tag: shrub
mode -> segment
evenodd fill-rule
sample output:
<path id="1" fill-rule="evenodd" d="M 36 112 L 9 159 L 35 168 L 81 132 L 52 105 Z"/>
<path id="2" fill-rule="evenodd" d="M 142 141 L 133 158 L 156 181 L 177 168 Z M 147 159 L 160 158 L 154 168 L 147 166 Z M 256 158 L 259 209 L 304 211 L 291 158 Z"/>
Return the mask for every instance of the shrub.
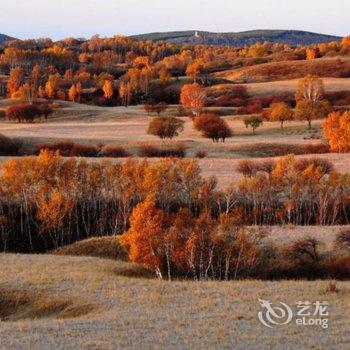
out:
<path id="1" fill-rule="evenodd" d="M 306 145 L 279 144 L 279 143 L 260 143 L 256 144 L 245 144 L 233 147 L 231 150 L 233 152 L 238 152 L 247 156 L 252 157 L 271 157 L 282 156 L 290 154 L 298 155 L 311 154 L 318 154 L 329 153 L 329 146 L 322 143 Z"/>
<path id="2" fill-rule="evenodd" d="M 102 148 L 99 155 L 103 157 L 119 158 L 130 157 L 130 153 L 128 152 L 122 147 L 118 145 L 115 145 L 111 144 L 103 147 Z"/>
<path id="3" fill-rule="evenodd" d="M 313 166 L 314 168 L 318 168 L 321 173 L 325 175 L 331 173 L 334 169 L 334 168 L 333 164 L 329 161 L 325 159 L 317 158 L 304 158 L 306 159 L 301 159 L 297 160 L 295 165 L 296 165 L 297 170 L 302 172 L 302 171 L 306 170 L 309 166 Z"/>
<path id="4" fill-rule="evenodd" d="M 5 111 L 1 110 L 0 111 L 0 119 L 4 119 L 6 116 L 6 115 Z"/>
<path id="5" fill-rule="evenodd" d="M 41 113 L 40 109 L 37 105 L 27 104 L 18 104 L 7 107 L 5 111 L 6 117 L 10 120 L 21 122 L 24 120 L 27 122 L 32 122 L 36 117 L 40 117 Z"/>
<path id="6" fill-rule="evenodd" d="M 165 157 L 184 158 L 186 155 L 186 149 L 184 145 L 182 144 L 178 144 L 171 147 L 169 147 L 161 148 L 156 146 L 145 144 L 140 146 L 139 147 L 139 156 L 142 157 L 147 157 L 152 158 L 156 157 L 162 158 L 160 157 Z"/>
<path id="7" fill-rule="evenodd" d="M 245 176 L 250 176 L 248 177 L 254 176 L 259 172 L 263 172 L 270 173 L 274 169 L 276 164 L 275 161 L 271 160 L 258 161 L 250 160 L 242 160 L 237 164 L 236 169 L 237 171 Z"/>
<path id="8" fill-rule="evenodd" d="M 318 249 L 320 245 L 319 241 L 313 238 L 309 237 L 302 239 L 293 242 L 289 249 L 289 252 L 292 257 L 299 260 L 310 260 L 315 261 L 319 260 L 319 254 Z"/>
<path id="9" fill-rule="evenodd" d="M 151 120 L 148 128 L 147 133 L 153 135 L 160 137 L 162 139 L 168 138 L 171 139 L 175 136 L 178 136 L 180 132 L 184 131 L 184 121 L 178 118 L 172 117 L 158 117 Z"/>
<path id="10" fill-rule="evenodd" d="M 13 156 L 18 155 L 19 151 L 22 147 L 22 143 L 21 141 L 13 140 L 1 134 L 0 135 L 0 155 L 3 156 Z"/>
<path id="11" fill-rule="evenodd" d="M 82 157 L 97 157 L 98 151 L 96 147 L 91 145 L 87 145 L 76 143 L 69 141 L 59 141 L 57 142 L 52 142 L 36 144 L 34 147 L 35 154 L 39 154 L 41 150 L 58 151 L 62 156 L 71 157 L 75 156 Z"/>
<path id="12" fill-rule="evenodd" d="M 262 112 L 263 111 L 262 102 L 260 100 L 256 100 L 252 102 L 246 107 L 248 114 L 258 114 Z"/>
<path id="13" fill-rule="evenodd" d="M 196 155 L 195 153 L 196 158 L 200 158 L 201 159 L 206 157 L 207 156 L 207 152 L 203 151 L 204 150 L 202 150 L 196 151 Z"/>
<path id="14" fill-rule="evenodd" d="M 340 248 L 344 248 L 345 249 L 350 250 L 350 229 L 346 229 L 348 230 L 343 230 L 337 234 L 336 238 L 335 239 L 335 246 Z"/>
<path id="15" fill-rule="evenodd" d="M 203 137 L 209 138 L 213 140 L 213 142 L 219 142 L 219 140 L 223 140 L 221 141 L 225 143 L 225 139 L 233 135 L 232 131 L 228 125 L 225 120 L 213 114 L 204 114 L 194 119 L 194 128 L 202 133 Z"/>

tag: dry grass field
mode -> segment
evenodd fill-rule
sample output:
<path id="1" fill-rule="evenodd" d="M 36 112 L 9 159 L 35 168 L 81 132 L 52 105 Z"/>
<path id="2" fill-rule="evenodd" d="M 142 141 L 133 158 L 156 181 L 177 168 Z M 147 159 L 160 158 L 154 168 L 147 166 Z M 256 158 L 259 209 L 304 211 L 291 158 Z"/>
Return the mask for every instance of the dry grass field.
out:
<path id="1" fill-rule="evenodd" d="M 220 72 L 215 74 L 217 77 L 229 80 L 236 83 L 247 83 L 268 82 L 282 80 L 296 79 L 304 76 L 308 74 L 315 74 L 323 77 L 339 77 L 342 72 L 348 72 L 350 65 L 350 59 L 347 57 L 334 57 L 332 58 L 325 58 L 310 60 L 286 61 L 265 63 L 248 67 L 244 67 L 237 69 Z"/>
<path id="2" fill-rule="evenodd" d="M 338 282 L 339 293 L 326 292 L 328 281 L 291 281 L 269 282 L 263 281 L 207 282 L 162 282 L 149 278 L 144 270 L 128 263 L 88 257 L 72 257 L 52 255 L 28 255 L 0 254 L 1 301 L 0 347 L 4 349 L 114 349 L 118 348 L 137 349 L 185 348 L 256 349 L 306 349 L 347 349 L 350 340 L 348 331 L 350 294 L 350 282 Z M 327 300 L 330 304 L 329 329 L 325 330 L 318 326 L 299 326 L 292 324 L 269 329 L 259 323 L 257 314 L 260 309 L 258 298 L 274 301 L 282 300 L 292 306 L 299 300 Z"/>
<path id="3" fill-rule="evenodd" d="M 163 282 L 156 280 L 151 272 L 138 265 L 130 264 L 125 253 L 120 247 L 115 236 L 91 239 L 73 244 L 46 255 L 0 254 L 0 349 L 164 349 L 205 348 L 228 349 L 347 349 L 350 341 L 348 326 L 350 319 L 350 281 L 337 282 L 339 293 L 326 292 L 329 281 L 261 281 L 201 282 L 183 281 Z M 185 118 L 185 131 L 173 141 L 162 141 L 146 132 L 151 116 L 147 116 L 142 106 L 101 108 L 60 101 L 60 106 L 47 123 L 17 123 L 0 121 L 0 133 L 11 138 L 21 138 L 30 144 L 47 141 L 67 140 L 92 144 L 118 144 L 135 156 L 139 146 L 146 143 L 157 146 L 186 145 L 188 157 L 194 157 L 198 151 L 206 151 L 206 157 L 198 160 L 204 177 L 216 176 L 221 189 L 242 176 L 235 170 L 240 159 L 267 157 L 259 149 L 259 145 L 311 146 L 324 142 L 321 119 L 314 121 L 312 130 L 307 130 L 306 122 L 296 121 L 286 123 L 284 131 L 278 123 L 265 122 L 255 135 L 243 125 L 243 116 L 235 116 L 231 109 L 221 111 L 235 135 L 222 145 L 203 138 L 195 131 L 189 118 Z M 298 326 L 294 324 L 268 329 L 259 323 L 257 314 L 260 309 L 258 298 L 295 305 L 298 300 L 325 301 L 330 303 L 330 327 L 326 330 L 316 326 Z M 270 243 L 283 245 L 310 236 L 321 240 L 321 250 L 331 251 L 335 237 L 341 227 L 267 227 L 265 240 Z M 251 95 L 262 96 L 294 91 L 296 80 L 246 84 Z M 330 161 L 339 172 L 350 172 L 350 154 L 322 154 L 316 156 Z M 350 79 L 325 78 L 327 91 L 350 90 Z M 238 69 L 233 77 L 224 72 L 226 78 L 237 82 L 240 78 Z M 177 115 L 177 106 L 170 106 L 165 115 Z M 3 99 L 0 103 L 0 110 L 12 102 Z M 92 162 L 102 158 L 91 158 Z M 297 157 L 311 157 L 311 154 Z M 112 161 L 124 161 L 117 158 Z"/>

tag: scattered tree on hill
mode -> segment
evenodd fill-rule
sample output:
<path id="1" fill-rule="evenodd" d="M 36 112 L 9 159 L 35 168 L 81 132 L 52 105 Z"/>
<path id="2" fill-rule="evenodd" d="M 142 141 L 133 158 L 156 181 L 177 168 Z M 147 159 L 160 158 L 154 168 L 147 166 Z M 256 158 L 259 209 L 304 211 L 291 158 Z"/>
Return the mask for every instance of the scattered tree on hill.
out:
<path id="1" fill-rule="evenodd" d="M 307 100 L 314 101 L 314 102 L 319 101 L 323 98 L 324 94 L 324 85 L 323 80 L 318 77 L 319 76 L 311 75 L 307 75 L 307 76 L 299 80 L 297 85 L 295 97 L 297 101 L 303 100 Z"/>
<path id="2" fill-rule="evenodd" d="M 291 107 L 287 104 L 283 102 L 279 102 L 281 103 L 275 103 L 271 105 L 271 109 L 268 116 L 270 121 L 276 121 L 280 122 L 281 126 L 282 129 L 285 121 L 289 121 L 293 119 L 293 111 Z"/>
<path id="3" fill-rule="evenodd" d="M 22 104 L 18 104 L 10 106 L 6 108 L 5 113 L 6 117 L 10 120 L 14 120 L 20 122 L 24 121 L 29 122 L 33 122 L 35 118 L 39 118 L 44 115 L 47 120 L 48 115 L 52 113 L 52 110 L 50 106 L 46 104 L 32 104 L 24 103 Z"/>
<path id="4" fill-rule="evenodd" d="M 205 114 L 194 118 L 193 124 L 196 130 L 200 131 L 205 138 L 209 138 L 213 140 L 213 142 L 219 142 L 220 140 L 225 143 L 226 138 L 232 137 L 233 133 L 225 120 L 213 114 Z"/>
<path id="5" fill-rule="evenodd" d="M 172 117 L 156 117 L 150 121 L 147 133 L 151 135 L 154 135 L 159 137 L 162 139 L 168 138 L 171 139 L 176 136 L 178 136 L 180 132 L 184 131 L 184 121 L 178 118 Z"/>
<path id="6" fill-rule="evenodd" d="M 345 153 L 350 151 L 350 110 L 343 113 L 337 112 L 330 113 L 323 125 L 323 130 L 326 137 L 329 143 L 332 152 Z"/>
<path id="7" fill-rule="evenodd" d="M 308 122 L 309 129 L 311 129 L 313 120 L 318 119 L 324 118 L 332 111 L 332 107 L 329 102 L 325 100 L 321 101 L 305 100 L 301 100 L 297 102 L 297 104 L 294 113 L 294 118 L 300 120 L 304 120 Z"/>
<path id="8" fill-rule="evenodd" d="M 193 84 L 188 84 L 184 85 L 181 91 L 180 100 L 182 105 L 192 111 L 193 115 L 199 115 L 201 111 L 206 104 L 207 100 L 207 96 L 205 88 L 201 87 L 199 84 L 195 83 Z"/>
<path id="9" fill-rule="evenodd" d="M 254 136 L 255 134 L 255 130 L 261 126 L 263 122 L 261 118 L 257 116 L 249 116 L 244 119 L 244 123 L 246 127 L 247 128 L 251 127 L 253 131 Z"/>

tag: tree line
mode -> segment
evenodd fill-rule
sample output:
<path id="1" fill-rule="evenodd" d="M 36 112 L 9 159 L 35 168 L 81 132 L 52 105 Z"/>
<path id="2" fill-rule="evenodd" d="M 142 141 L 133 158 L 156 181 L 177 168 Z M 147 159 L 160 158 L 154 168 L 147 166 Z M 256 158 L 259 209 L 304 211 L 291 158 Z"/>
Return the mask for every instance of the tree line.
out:
<path id="1" fill-rule="evenodd" d="M 195 220 L 203 215 L 215 223 L 223 213 L 237 225 L 279 225 L 284 224 L 307 225 L 344 225 L 350 223 L 350 175 L 336 172 L 331 165 L 314 159 L 298 160 L 291 156 L 282 158 L 273 164 L 256 164 L 253 171 L 241 171 L 245 177 L 223 189 L 217 188 L 217 178 L 204 179 L 201 175 L 200 167 L 195 160 L 164 159 L 155 162 L 141 161 L 129 159 L 119 163 L 105 161 L 101 162 L 90 162 L 74 158 L 64 159 L 57 152 L 43 151 L 38 157 L 29 157 L 9 160 L 1 164 L 0 181 L 0 244 L 2 250 L 22 252 L 42 252 L 89 237 L 110 234 L 121 234 L 130 228 L 130 216 L 136 205 L 152 197 L 157 209 L 161 210 L 166 214 L 182 215 L 182 210 L 187 210 Z"/>

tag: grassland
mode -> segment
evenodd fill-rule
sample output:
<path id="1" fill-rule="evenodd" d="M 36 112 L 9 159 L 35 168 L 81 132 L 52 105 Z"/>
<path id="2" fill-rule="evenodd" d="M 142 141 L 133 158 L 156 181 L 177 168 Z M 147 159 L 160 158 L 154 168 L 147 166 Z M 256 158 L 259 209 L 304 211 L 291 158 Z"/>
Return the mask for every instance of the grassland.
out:
<path id="1" fill-rule="evenodd" d="M 334 57 L 330 58 L 324 58 L 311 60 L 283 61 L 266 63 L 249 67 L 244 67 L 237 69 L 215 73 L 217 77 L 226 79 L 236 83 L 247 83 L 268 82 L 282 80 L 296 79 L 309 74 L 315 74 L 324 78 L 331 77 L 339 77 L 341 72 L 347 71 L 350 67 L 350 60 L 346 57 Z"/>
<path id="2" fill-rule="evenodd" d="M 338 282 L 339 293 L 326 292 L 328 281 L 285 281 L 275 282 L 247 281 L 225 282 L 162 282 L 150 279 L 140 269 L 138 278 L 133 278 L 138 267 L 123 262 L 85 257 L 72 257 L 52 255 L 24 255 L 0 254 L 1 301 L 7 300 L 7 320 L 0 322 L 0 347 L 6 349 L 27 349 L 31 348 L 60 349 L 112 349 L 121 348 L 138 349 L 182 348 L 259 349 L 278 349 L 313 348 L 346 349 L 350 340 L 347 326 L 349 322 L 350 282 Z M 293 324 L 269 330 L 258 322 L 257 314 L 260 310 L 258 298 L 274 301 L 281 300 L 292 305 L 299 300 L 327 300 L 330 304 L 330 326 L 328 330 L 312 326 L 304 327 Z"/>

